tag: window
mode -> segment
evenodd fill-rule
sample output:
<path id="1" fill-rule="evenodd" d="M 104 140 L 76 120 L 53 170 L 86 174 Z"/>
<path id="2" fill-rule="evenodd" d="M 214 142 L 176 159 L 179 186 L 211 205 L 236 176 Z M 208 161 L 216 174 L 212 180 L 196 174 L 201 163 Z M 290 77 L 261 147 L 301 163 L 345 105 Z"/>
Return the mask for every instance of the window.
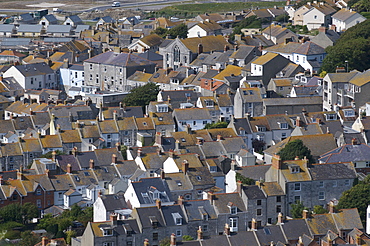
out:
<path id="1" fill-rule="evenodd" d="M 29 83 L 33 84 L 33 78 L 31 78 L 31 82 Z"/>
<path id="2" fill-rule="evenodd" d="M 176 230 L 176 235 L 177 237 L 181 237 L 182 235 L 182 230 Z"/>
<path id="3" fill-rule="evenodd" d="M 301 201 L 301 197 L 299 196 L 294 196 L 294 202 L 300 201 L 299 202 Z"/>
<path id="4" fill-rule="evenodd" d="M 203 125 L 206 125 L 207 123 L 207 121 L 203 121 Z"/>
<path id="5" fill-rule="evenodd" d="M 93 65 L 91 64 L 89 66 L 91 71 L 93 69 Z"/>
<path id="6" fill-rule="evenodd" d="M 267 222 L 268 224 L 272 224 L 272 218 L 268 218 Z"/>
<path id="7" fill-rule="evenodd" d="M 277 196 L 276 198 L 276 202 L 281 202 L 281 196 Z"/>
<path id="8" fill-rule="evenodd" d="M 196 121 L 193 121 L 193 125 L 196 125 Z"/>
<path id="9" fill-rule="evenodd" d="M 276 213 L 280 213 L 281 211 L 281 205 L 277 205 L 276 208 Z"/>
<path id="10" fill-rule="evenodd" d="M 294 186 L 294 190 L 296 191 L 300 191 L 301 189 L 301 184 L 299 183 L 295 183 Z"/>
<path id="11" fill-rule="evenodd" d="M 324 188 L 324 182 L 322 181 L 319 182 L 319 187 L 322 188 Z"/>
<path id="12" fill-rule="evenodd" d="M 113 229 L 103 229 L 103 235 L 106 236 L 112 236 L 113 234 Z"/>
<path id="13" fill-rule="evenodd" d="M 348 186 L 350 185 L 350 180 L 345 180 L 345 185 Z"/>
<path id="14" fill-rule="evenodd" d="M 41 199 L 37 199 L 36 204 L 37 207 L 40 208 L 41 208 Z"/>
<path id="15" fill-rule="evenodd" d="M 319 193 L 319 200 L 325 200 L 325 192 L 321 191 Z"/>
<path id="16" fill-rule="evenodd" d="M 104 241 L 103 246 L 114 246 L 114 242 L 105 242 Z"/>
<path id="17" fill-rule="evenodd" d="M 258 199 L 260 200 L 257 200 L 257 206 L 263 205 L 262 204 L 262 200 Z"/>
<path id="18" fill-rule="evenodd" d="M 279 121 L 280 129 L 288 129 L 288 123 L 280 123 Z"/>
<path id="19" fill-rule="evenodd" d="M 337 181 L 333 181 L 333 187 L 337 187 Z"/>
<path id="20" fill-rule="evenodd" d="M 230 230 L 231 232 L 235 232 L 238 231 L 238 218 L 230 218 L 229 221 L 230 226 Z"/>
<path id="21" fill-rule="evenodd" d="M 180 50 L 178 46 L 175 46 L 174 49 L 173 54 L 174 52 L 174 62 L 180 62 Z"/>
<path id="22" fill-rule="evenodd" d="M 262 214 L 262 209 L 257 209 L 256 212 L 257 216 L 263 215 Z"/>
<path id="23" fill-rule="evenodd" d="M 182 218 L 176 218 L 176 225 L 182 225 Z"/>
<path id="24" fill-rule="evenodd" d="M 41 195 L 41 189 L 39 187 L 36 191 L 36 195 Z"/>
<path id="25" fill-rule="evenodd" d="M 107 139 L 111 139 L 111 135 L 109 133 L 107 136 Z"/>
<path id="26" fill-rule="evenodd" d="M 208 225 L 203 225 L 202 228 L 204 232 L 207 232 L 208 230 Z"/>
<path id="27" fill-rule="evenodd" d="M 230 213 L 233 214 L 237 214 L 237 207 L 234 206 L 230 208 Z"/>
<path id="28" fill-rule="evenodd" d="M 156 232 L 152 234 L 152 239 L 153 241 L 157 241 L 158 239 L 158 233 Z"/>

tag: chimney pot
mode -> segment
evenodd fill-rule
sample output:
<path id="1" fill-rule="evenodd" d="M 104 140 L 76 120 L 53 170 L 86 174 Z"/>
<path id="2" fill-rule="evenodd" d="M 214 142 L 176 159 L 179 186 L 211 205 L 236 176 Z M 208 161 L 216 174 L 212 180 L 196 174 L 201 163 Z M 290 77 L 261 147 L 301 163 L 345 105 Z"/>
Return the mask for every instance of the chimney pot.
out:
<path id="1" fill-rule="evenodd" d="M 170 242 L 170 246 L 176 246 L 176 236 L 173 232 L 171 235 Z"/>
<path id="2" fill-rule="evenodd" d="M 68 170 L 66 170 L 68 174 L 71 174 L 72 172 L 72 168 L 71 164 L 68 163 L 66 169 Z"/>
<path id="3" fill-rule="evenodd" d="M 112 164 L 117 164 L 117 155 L 116 154 L 112 154 Z"/>

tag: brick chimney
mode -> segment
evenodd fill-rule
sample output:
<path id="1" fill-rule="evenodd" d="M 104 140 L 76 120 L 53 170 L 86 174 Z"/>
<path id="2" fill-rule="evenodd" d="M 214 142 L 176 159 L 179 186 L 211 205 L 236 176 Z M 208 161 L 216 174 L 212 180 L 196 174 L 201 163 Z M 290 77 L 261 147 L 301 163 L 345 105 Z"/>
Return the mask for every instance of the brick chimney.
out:
<path id="1" fill-rule="evenodd" d="M 156 132 L 155 139 L 155 144 L 158 145 L 162 145 L 162 136 L 160 132 Z"/>
<path id="2" fill-rule="evenodd" d="M 308 219 L 309 217 L 309 211 L 307 210 L 303 210 L 302 213 L 302 218 L 304 219 Z"/>
<path id="3" fill-rule="evenodd" d="M 164 180 L 165 178 L 165 173 L 163 169 L 161 169 L 160 174 L 161 179 Z"/>
<path id="4" fill-rule="evenodd" d="M 20 169 L 21 170 L 17 170 L 17 178 L 18 180 L 22 180 L 23 178 L 22 170 Z"/>
<path id="5" fill-rule="evenodd" d="M 296 119 L 296 127 L 301 127 L 300 117 L 298 116 Z"/>
<path id="6" fill-rule="evenodd" d="M 237 191 L 240 196 L 242 196 L 243 186 L 242 182 L 240 180 L 238 181 L 237 182 Z"/>
<path id="7" fill-rule="evenodd" d="M 162 152 L 161 153 L 161 148 L 158 147 L 156 150 L 157 155 L 160 156 L 161 156 Z"/>
<path id="8" fill-rule="evenodd" d="M 117 164 L 117 155 L 116 154 L 112 154 L 112 164 Z"/>
<path id="9" fill-rule="evenodd" d="M 230 236 L 230 227 L 228 223 L 226 223 L 224 227 L 224 232 L 226 236 Z"/>
<path id="10" fill-rule="evenodd" d="M 174 158 L 175 154 L 174 156 L 174 150 L 170 149 L 168 153 L 169 155 L 169 157 Z"/>
<path id="11" fill-rule="evenodd" d="M 50 173 L 49 175 L 50 172 L 49 169 L 45 169 L 45 173 L 48 178 L 49 178 Z"/>
<path id="12" fill-rule="evenodd" d="M 118 141 L 115 145 L 115 146 L 117 150 L 117 152 L 120 152 L 121 150 L 121 146 L 119 142 Z"/>
<path id="13" fill-rule="evenodd" d="M 72 151 L 72 155 L 76 157 L 78 152 L 78 150 L 76 146 L 74 147 L 73 147 Z"/>
<path id="14" fill-rule="evenodd" d="M 189 167 L 189 162 L 187 160 L 183 160 L 182 165 L 182 170 L 184 174 L 187 174 Z"/>
<path id="15" fill-rule="evenodd" d="M 280 156 L 275 154 L 272 158 L 272 166 L 277 169 L 281 169 L 282 167 L 282 161 L 280 157 Z"/>
<path id="16" fill-rule="evenodd" d="M 110 216 L 110 220 L 113 224 L 117 224 L 117 219 L 118 215 L 115 213 L 111 213 Z"/>
<path id="17" fill-rule="evenodd" d="M 0 175 L 0 185 L 3 185 L 3 177 L 4 176 Z"/>
<path id="18" fill-rule="evenodd" d="M 56 160 L 56 152 L 54 149 L 52 152 L 52 159 L 54 163 Z"/>
<path id="19" fill-rule="evenodd" d="M 333 201 L 330 201 L 328 205 L 329 210 L 328 208 L 329 212 L 330 213 L 335 213 L 335 206 Z"/>
<path id="20" fill-rule="evenodd" d="M 219 141 L 223 140 L 223 139 L 222 135 L 218 134 L 217 137 L 217 141 Z"/>
<path id="21" fill-rule="evenodd" d="M 49 240 L 45 235 L 43 238 L 42 236 L 41 246 L 47 246 L 48 242 L 49 244 Z"/>
<path id="22" fill-rule="evenodd" d="M 281 212 L 279 212 L 278 216 L 278 220 L 277 224 L 283 224 L 283 216 Z"/>
<path id="23" fill-rule="evenodd" d="M 211 205 L 213 205 L 214 197 L 215 196 L 212 192 L 208 192 L 207 195 L 208 200 L 210 201 Z"/>
<path id="24" fill-rule="evenodd" d="M 203 239 L 203 233 L 202 228 L 203 227 L 199 226 L 197 232 L 197 240 L 202 241 Z"/>
<path id="25" fill-rule="evenodd" d="M 161 201 L 160 199 L 159 199 L 156 200 L 156 205 L 158 209 L 161 209 L 161 204 L 162 206 Z"/>
<path id="26" fill-rule="evenodd" d="M 256 231 L 257 229 L 257 223 L 255 219 L 253 218 L 252 217 L 251 230 Z"/>
<path id="27" fill-rule="evenodd" d="M 178 205 L 183 205 L 184 204 L 184 200 L 183 196 L 179 196 L 177 202 Z"/>
<path id="28" fill-rule="evenodd" d="M 172 232 L 170 239 L 170 246 L 176 246 L 176 235 L 173 233 Z"/>
<path id="29" fill-rule="evenodd" d="M 356 138 L 352 138 L 351 142 L 353 146 L 354 145 L 357 145 L 358 143 Z"/>
<path id="30" fill-rule="evenodd" d="M 68 163 L 66 167 L 67 170 L 65 171 L 69 174 L 73 173 L 72 172 L 72 168 L 71 164 Z"/>
<path id="31" fill-rule="evenodd" d="M 192 134 L 191 126 L 188 124 L 185 126 L 185 132 L 188 134 Z"/>
<path id="32" fill-rule="evenodd" d="M 150 244 L 149 245 L 149 241 L 150 240 L 146 239 L 144 241 L 144 246 L 149 246 Z"/>
<path id="33" fill-rule="evenodd" d="M 91 159 L 89 161 L 89 167 L 90 169 L 94 169 L 94 161 L 95 160 Z"/>
<path id="34" fill-rule="evenodd" d="M 142 149 L 139 147 L 137 150 L 137 157 L 142 157 Z"/>
<path id="35" fill-rule="evenodd" d="M 304 246 L 304 244 L 301 236 L 299 236 L 299 238 L 297 246 Z"/>

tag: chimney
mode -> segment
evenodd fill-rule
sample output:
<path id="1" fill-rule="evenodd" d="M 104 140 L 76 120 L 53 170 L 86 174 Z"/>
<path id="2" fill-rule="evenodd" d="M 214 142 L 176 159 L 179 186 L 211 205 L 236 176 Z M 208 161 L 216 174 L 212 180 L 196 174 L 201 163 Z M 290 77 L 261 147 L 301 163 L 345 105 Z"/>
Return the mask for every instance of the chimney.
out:
<path id="1" fill-rule="evenodd" d="M 362 240 L 360 236 L 356 235 L 356 245 L 363 245 Z"/>
<path id="2" fill-rule="evenodd" d="M 242 196 L 243 186 L 242 182 L 240 180 L 238 181 L 237 182 L 237 191 L 240 196 Z"/>
<path id="3" fill-rule="evenodd" d="M 48 242 L 49 244 L 49 239 L 48 238 L 44 236 L 43 238 L 42 236 L 42 241 L 41 246 L 47 246 Z"/>
<path id="4" fill-rule="evenodd" d="M 278 216 L 278 220 L 277 224 L 283 224 L 283 216 L 281 212 L 279 212 Z"/>
<path id="5" fill-rule="evenodd" d="M 197 140 L 196 145 L 197 145 L 201 146 L 203 143 L 203 138 L 197 137 Z"/>
<path id="6" fill-rule="evenodd" d="M 185 127 L 185 130 L 187 134 L 191 134 L 192 133 L 191 128 L 191 127 L 188 123 Z"/>
<path id="7" fill-rule="evenodd" d="M 175 157 L 174 152 L 174 150 L 170 149 L 168 155 L 169 153 L 169 157 L 174 158 Z"/>
<path id="8" fill-rule="evenodd" d="M 177 140 L 175 142 L 175 150 L 178 151 L 180 150 L 180 142 L 181 141 Z"/>
<path id="9" fill-rule="evenodd" d="M 282 161 L 279 155 L 275 154 L 272 158 L 272 166 L 276 168 L 277 169 L 281 169 L 282 167 Z"/>
<path id="10" fill-rule="evenodd" d="M 110 221 L 114 224 L 118 223 L 117 222 L 117 218 L 119 216 L 115 213 L 111 213 L 110 216 Z"/>
<path id="11" fill-rule="evenodd" d="M 212 192 L 208 192 L 207 195 L 209 202 L 210 200 L 211 205 L 213 205 L 214 198 L 214 194 Z"/>
<path id="12" fill-rule="evenodd" d="M 329 213 L 335 213 L 335 209 L 334 202 L 332 201 L 330 201 L 328 205 L 329 207 Z"/>
<path id="13" fill-rule="evenodd" d="M 226 43 L 224 47 L 224 52 L 228 51 L 229 49 L 229 47 Z"/>
<path id="14" fill-rule="evenodd" d="M 301 236 L 299 236 L 299 238 L 297 246 L 304 246 L 304 244 Z"/>
<path id="15" fill-rule="evenodd" d="M 328 234 L 328 238 L 327 241 L 328 239 L 327 243 L 329 243 L 326 245 L 330 246 L 333 246 L 333 242 L 331 238 L 330 240 L 330 236 Z"/>
<path id="16" fill-rule="evenodd" d="M 202 228 L 203 227 L 199 226 L 197 232 L 197 239 L 198 241 L 202 241 L 203 239 L 203 233 Z"/>
<path id="17" fill-rule="evenodd" d="M 173 233 L 172 232 L 170 239 L 170 246 L 176 246 L 176 235 Z"/>
<path id="18" fill-rule="evenodd" d="M 150 240 L 146 239 L 144 241 L 144 246 L 149 246 L 150 244 L 149 245 L 149 241 Z"/>
<path id="19" fill-rule="evenodd" d="M 163 169 L 161 169 L 160 174 L 161 179 L 164 180 L 165 178 L 165 173 Z"/>
<path id="20" fill-rule="evenodd" d="M 203 46 L 200 42 L 198 45 L 198 55 L 202 53 L 203 53 Z"/>
<path id="21" fill-rule="evenodd" d="M 156 201 L 156 207 L 159 209 L 161 209 L 161 201 L 162 200 L 158 199 Z"/>
<path id="22" fill-rule="evenodd" d="M 66 170 L 68 174 L 71 174 L 72 172 L 72 168 L 71 164 L 68 163 L 66 169 L 68 170 Z"/>
<path id="23" fill-rule="evenodd" d="M 184 200 L 183 196 L 178 196 L 177 204 L 179 205 L 183 205 L 184 204 Z"/>
<path id="24" fill-rule="evenodd" d="M 156 132 L 155 139 L 155 144 L 158 145 L 162 145 L 162 134 L 160 132 Z"/>
<path id="25" fill-rule="evenodd" d="M 358 143 L 356 138 L 352 138 L 351 143 L 352 141 L 352 145 L 357 145 Z"/>
<path id="26" fill-rule="evenodd" d="M 296 122 L 296 127 L 301 127 L 300 117 L 298 116 L 297 115 Z"/>
<path id="27" fill-rule="evenodd" d="M 228 223 L 226 223 L 224 228 L 224 232 L 226 236 L 230 236 L 230 227 Z"/>
<path id="28" fill-rule="evenodd" d="M 89 161 L 89 167 L 90 169 L 94 169 L 94 161 L 95 160 L 91 159 Z"/>
<path id="29" fill-rule="evenodd" d="M 326 33 L 326 27 L 324 26 L 320 26 L 318 30 L 319 30 L 319 33 Z"/>
<path id="30" fill-rule="evenodd" d="M 161 156 L 162 152 L 161 153 L 161 148 L 158 147 L 156 150 L 157 155 L 160 156 Z"/>
<path id="31" fill-rule="evenodd" d="M 117 112 L 115 109 L 113 112 L 113 120 L 116 121 L 117 121 Z"/>
<path id="32" fill-rule="evenodd" d="M 17 178 L 18 180 L 22 180 L 22 175 L 23 177 L 22 170 L 21 169 L 17 171 Z"/>
<path id="33" fill-rule="evenodd" d="M 119 152 L 121 151 L 121 146 L 119 142 L 118 141 L 115 145 L 118 153 Z"/>
<path id="34" fill-rule="evenodd" d="M 257 229 L 257 223 L 255 219 L 253 217 L 251 225 L 251 230 L 256 231 Z"/>
<path id="35" fill-rule="evenodd" d="M 223 140 L 223 139 L 222 135 L 218 134 L 217 137 L 217 141 L 219 141 Z"/>
<path id="36" fill-rule="evenodd" d="M 309 211 L 305 209 L 305 210 L 302 211 L 302 218 L 304 219 L 308 219 L 309 217 Z"/>
<path id="37" fill-rule="evenodd" d="M 72 150 L 72 154 L 75 158 L 77 156 L 78 150 L 76 146 L 75 147 L 74 146 Z"/>
<path id="38" fill-rule="evenodd" d="M 52 159 L 54 163 L 56 160 L 56 152 L 54 149 L 52 152 Z"/>
<path id="39" fill-rule="evenodd" d="M 3 185 L 3 177 L 4 176 L 0 175 L 0 185 Z"/>
<path id="40" fill-rule="evenodd" d="M 116 154 L 112 154 L 112 164 L 117 164 L 117 155 Z"/>
<path id="41" fill-rule="evenodd" d="M 98 192 L 98 197 L 101 197 L 102 195 L 102 191 L 100 189 Z"/>
<path id="42" fill-rule="evenodd" d="M 188 171 L 189 167 L 189 162 L 187 160 L 183 160 L 182 165 L 182 172 L 186 175 Z"/>
<path id="43" fill-rule="evenodd" d="M 48 178 L 49 178 L 50 173 L 49 175 L 50 172 L 49 169 L 45 169 L 45 173 Z"/>
<path id="44" fill-rule="evenodd" d="M 138 157 L 142 157 L 142 149 L 139 147 L 137 150 L 137 155 Z"/>

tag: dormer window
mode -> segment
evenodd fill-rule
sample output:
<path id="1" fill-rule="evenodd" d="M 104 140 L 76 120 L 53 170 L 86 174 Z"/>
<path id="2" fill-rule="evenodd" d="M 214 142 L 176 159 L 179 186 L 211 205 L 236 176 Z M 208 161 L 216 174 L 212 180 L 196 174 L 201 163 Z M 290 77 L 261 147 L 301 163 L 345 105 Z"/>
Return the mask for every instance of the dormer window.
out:
<path id="1" fill-rule="evenodd" d="M 168 105 L 166 104 L 160 104 L 156 105 L 157 112 L 159 113 L 164 112 L 168 112 Z"/>
<path id="2" fill-rule="evenodd" d="M 346 117 L 355 117 L 355 113 L 353 109 L 345 109 L 346 110 L 343 110 L 345 118 Z"/>
<path id="3" fill-rule="evenodd" d="M 231 206 L 233 207 L 230 207 L 230 214 L 234 214 L 232 215 L 237 214 L 237 208 L 235 206 Z"/>
<path id="4" fill-rule="evenodd" d="M 257 124 L 256 128 L 258 132 L 262 132 L 266 131 L 266 127 L 264 126 L 258 126 Z"/>
<path id="5" fill-rule="evenodd" d="M 108 228 L 110 229 L 105 228 L 101 230 L 103 230 L 103 236 L 113 236 L 113 229 Z"/>
<path id="6" fill-rule="evenodd" d="M 297 165 L 291 165 L 290 167 L 289 165 L 290 173 L 294 174 L 292 173 L 299 173 L 300 171 L 300 167 Z"/>
<path id="7" fill-rule="evenodd" d="M 150 219 L 151 224 L 154 229 L 158 227 L 158 221 L 155 216 L 149 216 L 149 221 Z"/>
<path id="8" fill-rule="evenodd" d="M 278 122 L 278 123 L 280 127 L 280 129 L 288 129 L 288 123 L 284 122 L 285 123 L 281 122 Z"/>
<path id="9" fill-rule="evenodd" d="M 172 213 L 172 216 L 176 225 L 182 225 L 182 216 L 178 213 Z"/>
<path id="10" fill-rule="evenodd" d="M 214 105 L 214 101 L 210 100 L 205 100 L 205 103 L 206 107 L 213 107 Z"/>
<path id="11" fill-rule="evenodd" d="M 337 115 L 335 114 L 325 114 L 326 118 L 327 121 L 332 120 L 336 120 L 337 119 Z"/>

